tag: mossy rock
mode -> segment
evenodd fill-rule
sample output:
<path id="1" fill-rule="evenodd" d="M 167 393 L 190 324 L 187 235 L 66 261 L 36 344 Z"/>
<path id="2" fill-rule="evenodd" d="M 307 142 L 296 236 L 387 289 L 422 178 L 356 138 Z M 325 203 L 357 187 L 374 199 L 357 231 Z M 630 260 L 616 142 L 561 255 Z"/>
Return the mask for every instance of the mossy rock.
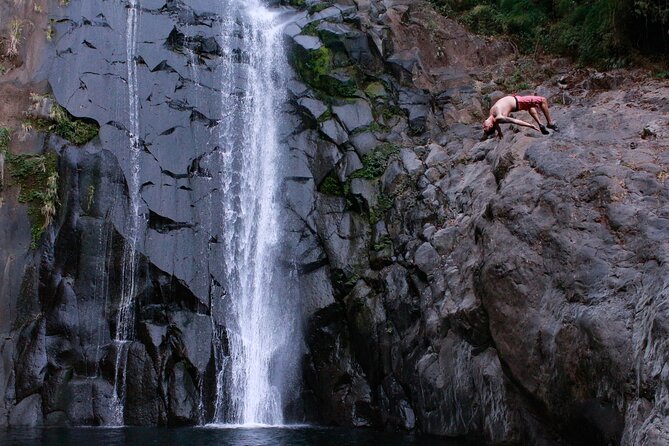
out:
<path id="1" fill-rule="evenodd" d="M 87 143 L 96 137 L 99 133 L 99 124 L 93 120 L 85 118 L 78 118 L 73 116 L 64 108 L 58 104 L 54 104 L 51 109 L 49 118 L 32 116 L 28 117 L 27 121 L 35 130 L 46 133 L 54 133 L 76 145 L 82 145 Z"/>
<path id="2" fill-rule="evenodd" d="M 326 195 L 335 196 L 347 196 L 350 191 L 350 185 L 348 182 L 342 183 L 336 175 L 332 171 L 321 183 L 318 188 L 318 191 Z"/>
<path id="3" fill-rule="evenodd" d="M 390 159 L 395 155 L 399 153 L 399 147 L 390 143 L 383 143 L 375 148 L 374 150 L 364 156 L 362 160 L 363 168 L 352 173 L 351 178 L 375 179 L 381 177 L 384 173 Z"/>
<path id="4" fill-rule="evenodd" d="M 384 98 L 388 95 L 386 90 L 384 86 L 381 82 L 373 82 L 368 84 L 364 91 L 367 96 L 371 99 Z"/>
<path id="5" fill-rule="evenodd" d="M 42 154 L 12 154 L 8 149 L 11 135 L 8 129 L 0 128 L 0 152 L 5 156 L 5 167 L 13 182 L 20 187 L 18 201 L 29 205 L 28 213 L 31 223 L 32 242 L 31 247 L 35 249 L 44 231 L 48 226 L 56 212 L 56 208 L 59 203 L 58 196 L 58 155 L 52 151 Z"/>
<path id="6" fill-rule="evenodd" d="M 353 70 L 352 66 L 344 70 L 333 71 L 332 53 L 329 48 L 323 46 L 317 49 L 308 50 L 300 46 L 296 45 L 291 55 L 291 61 L 293 66 L 299 74 L 300 78 L 313 88 L 329 96 L 340 97 L 349 97 L 355 94 L 357 90 L 357 83 L 354 76 L 348 74 Z"/>

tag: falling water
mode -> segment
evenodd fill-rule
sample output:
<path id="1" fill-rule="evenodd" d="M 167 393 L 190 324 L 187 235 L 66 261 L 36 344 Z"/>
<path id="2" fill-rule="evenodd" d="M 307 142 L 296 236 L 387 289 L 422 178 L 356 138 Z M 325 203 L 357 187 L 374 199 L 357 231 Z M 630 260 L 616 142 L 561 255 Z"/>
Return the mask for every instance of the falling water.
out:
<path id="1" fill-rule="evenodd" d="M 134 302 L 137 264 L 136 251 L 140 223 L 139 206 L 139 157 L 140 153 L 138 81 L 136 57 L 138 18 L 140 10 L 138 0 L 129 0 L 127 11 L 126 34 L 126 55 L 128 98 L 128 118 L 129 152 L 130 174 L 128 178 L 128 192 L 131 206 L 125 246 L 124 245 L 121 284 L 121 300 L 117 317 L 116 338 L 116 358 L 113 400 L 115 415 L 115 424 L 122 425 L 124 408 L 127 358 L 129 343 L 133 336 L 134 320 Z"/>
<path id="2" fill-rule="evenodd" d="M 291 305 L 288 278 L 277 262 L 280 249 L 280 206 L 277 198 L 281 157 L 278 140 L 279 108 L 284 99 L 283 86 L 286 64 L 277 14 L 260 5 L 257 0 L 226 0 L 222 10 L 226 15 L 221 40 L 228 55 L 223 70 L 221 81 L 223 114 L 220 136 L 222 179 L 222 211 L 224 254 L 226 323 L 228 355 L 218 354 L 218 374 L 215 422 L 231 424 L 284 424 L 283 409 L 289 392 L 286 377 L 294 375 L 293 359 L 289 353 L 294 349 L 297 319 Z"/>

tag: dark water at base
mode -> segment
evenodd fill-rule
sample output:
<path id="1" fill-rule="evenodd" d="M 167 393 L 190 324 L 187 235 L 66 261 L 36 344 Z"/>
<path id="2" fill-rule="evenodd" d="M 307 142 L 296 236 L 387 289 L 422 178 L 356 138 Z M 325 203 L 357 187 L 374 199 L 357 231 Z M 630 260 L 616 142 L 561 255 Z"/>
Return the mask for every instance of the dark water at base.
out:
<path id="1" fill-rule="evenodd" d="M 13 429 L 0 431 L 0 445 L 7 446 L 147 446 L 312 446 L 471 446 L 471 443 L 425 436 L 384 433 L 360 429 L 315 428 L 128 428 L 47 428 L 43 429 Z"/>

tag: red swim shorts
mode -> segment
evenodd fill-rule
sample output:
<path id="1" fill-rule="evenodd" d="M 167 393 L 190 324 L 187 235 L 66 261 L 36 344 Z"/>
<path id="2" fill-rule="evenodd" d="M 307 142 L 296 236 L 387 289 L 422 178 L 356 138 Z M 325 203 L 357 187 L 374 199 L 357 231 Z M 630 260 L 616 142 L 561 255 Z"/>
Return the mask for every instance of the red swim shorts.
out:
<path id="1" fill-rule="evenodd" d="M 515 96 L 517 103 L 517 107 L 518 111 L 524 110 L 528 110 L 534 107 L 540 107 L 542 102 L 544 98 L 540 96 Z"/>

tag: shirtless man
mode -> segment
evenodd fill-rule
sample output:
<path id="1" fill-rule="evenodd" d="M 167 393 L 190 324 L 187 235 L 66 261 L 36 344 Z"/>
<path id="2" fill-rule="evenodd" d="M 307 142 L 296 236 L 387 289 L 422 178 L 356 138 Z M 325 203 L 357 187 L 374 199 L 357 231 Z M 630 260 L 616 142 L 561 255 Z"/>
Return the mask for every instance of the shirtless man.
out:
<path id="1" fill-rule="evenodd" d="M 491 107 L 489 117 L 484 121 L 483 126 L 484 133 L 482 140 L 486 139 L 496 131 L 500 140 L 503 136 L 499 124 L 510 123 L 535 129 L 543 134 L 549 134 L 545 127 L 558 131 L 557 127 L 550 117 L 546 98 L 539 96 L 520 96 L 510 95 L 500 99 Z M 534 125 L 521 120 L 509 117 L 509 114 L 514 112 L 527 110 L 539 126 Z M 547 126 L 542 125 L 539 119 L 537 108 L 541 109 L 547 121 Z"/>

